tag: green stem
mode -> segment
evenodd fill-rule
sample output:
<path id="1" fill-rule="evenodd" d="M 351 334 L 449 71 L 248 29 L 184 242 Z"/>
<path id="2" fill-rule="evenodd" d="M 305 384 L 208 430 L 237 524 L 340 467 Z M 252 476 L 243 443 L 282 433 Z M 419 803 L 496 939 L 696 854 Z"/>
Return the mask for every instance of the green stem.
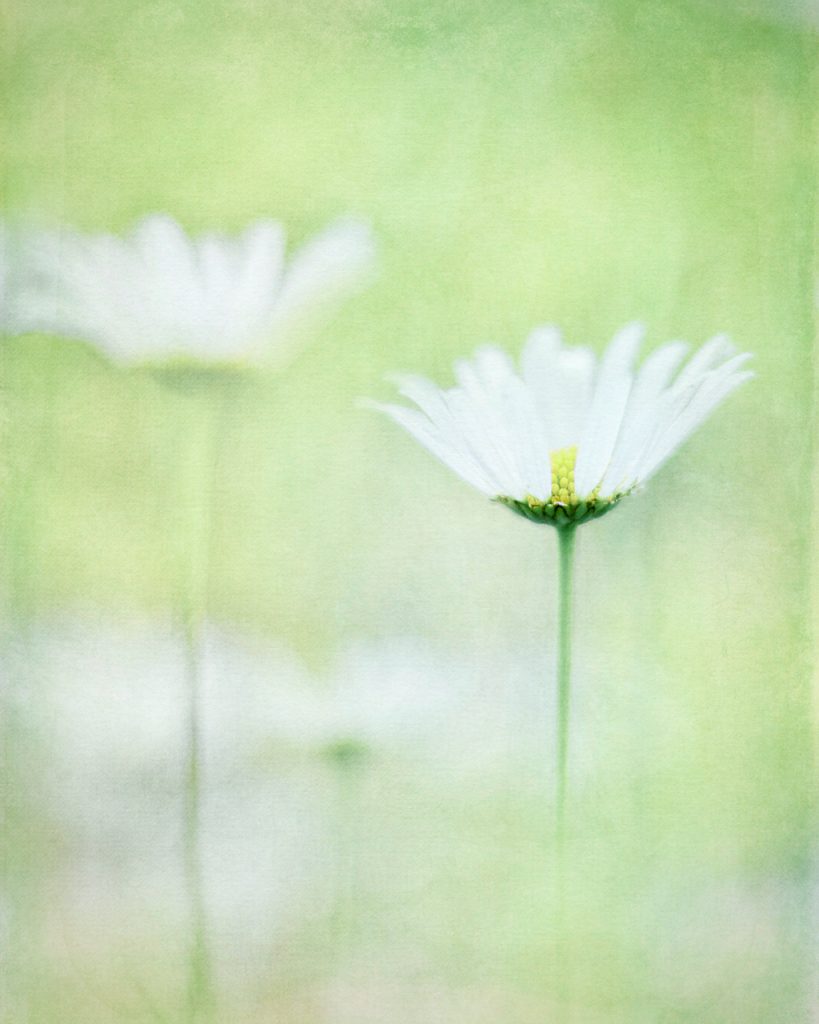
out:
<path id="1" fill-rule="evenodd" d="M 182 464 L 178 468 L 180 489 L 178 531 L 175 541 L 178 546 L 180 581 L 179 600 L 183 632 L 186 694 L 184 773 L 183 862 L 190 931 L 189 940 L 187 992 L 187 1021 L 191 1024 L 206 1024 L 215 1018 L 215 994 L 204 890 L 201 835 L 203 744 L 201 713 L 203 670 L 203 630 L 207 612 L 213 464 L 213 426 L 208 389 L 199 387 L 199 381 L 188 382 L 183 379 L 174 382 L 172 398 L 180 407 L 184 420 L 179 427 L 184 440 Z"/>
<path id="2" fill-rule="evenodd" d="M 201 620 L 196 615 L 189 615 L 185 624 L 185 671 L 187 687 L 187 742 L 185 774 L 184 854 L 186 886 L 191 931 L 190 936 L 188 990 L 188 1017 L 192 1024 L 212 1019 L 213 1001 L 213 989 L 202 874 L 201 833 L 201 774 L 202 746 L 200 712 L 201 692 Z"/>
<path id="3" fill-rule="evenodd" d="M 337 971 L 343 971 L 345 960 L 356 940 L 357 908 L 357 841 L 360 828 L 362 789 L 369 763 L 369 752 L 363 743 L 341 741 L 328 750 L 334 774 L 336 809 L 336 851 L 334 904 L 331 915 L 330 939 L 332 944 L 331 961 Z"/>
<path id="4" fill-rule="evenodd" d="M 558 641 L 557 674 L 558 710 L 557 733 L 557 794 L 556 827 L 558 850 L 562 855 L 565 838 L 566 791 L 569 744 L 571 654 L 571 628 L 574 539 L 575 528 L 570 526 L 558 529 L 559 565 L 558 602 Z"/>
<path id="5" fill-rule="evenodd" d="M 556 894 L 555 917 L 556 955 L 555 960 L 556 982 L 555 993 L 562 1016 L 567 1014 L 569 1005 L 569 959 L 566 911 L 567 876 L 566 867 L 566 798 L 568 766 L 570 710 L 572 593 L 575 526 L 565 526 L 558 529 L 559 569 L 558 590 L 557 712 L 556 826 Z"/>
<path id="6" fill-rule="evenodd" d="M 24 376 L 11 377 L 2 424 L 2 473 L 8 501 L 5 538 L 5 604 L 2 638 L 5 674 L 0 711 L 0 768 L 3 780 L 0 809 L 3 826 L 0 836 L 0 877 L 6 910 L 0 936 L 0 1018 L 22 1023 L 39 1019 L 50 995 L 51 977 L 42 958 L 44 911 L 42 881 L 47 851 L 38 822 L 43 814 L 44 726 L 43 679 L 38 666 L 34 626 L 37 617 L 43 573 L 42 555 L 47 486 L 55 465 L 58 377 L 53 344 L 37 348 L 23 365 Z"/>

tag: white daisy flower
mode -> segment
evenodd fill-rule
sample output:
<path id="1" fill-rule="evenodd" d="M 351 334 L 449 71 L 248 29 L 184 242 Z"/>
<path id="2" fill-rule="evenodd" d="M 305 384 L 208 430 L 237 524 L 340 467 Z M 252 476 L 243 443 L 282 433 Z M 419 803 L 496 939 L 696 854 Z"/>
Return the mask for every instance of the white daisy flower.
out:
<path id="1" fill-rule="evenodd" d="M 126 238 L 105 234 L 87 235 L 68 229 L 32 233 L 27 240 L 24 262 L 31 283 L 23 297 L 30 328 L 91 342 L 115 362 L 127 364 L 193 360 L 211 364 L 260 362 L 281 359 L 293 322 L 312 308 L 337 299 L 363 282 L 374 266 L 374 244 L 369 228 L 360 221 L 345 218 L 329 226 L 287 259 L 283 225 L 269 220 L 258 221 L 236 237 L 212 233 L 192 238 L 169 216 L 155 213 L 143 219 Z"/>
<path id="2" fill-rule="evenodd" d="M 676 341 L 662 345 L 636 369 L 635 362 L 644 332 L 642 325 L 630 324 L 617 333 L 599 360 L 589 348 L 565 346 L 556 327 L 542 327 L 533 332 L 524 346 L 518 371 L 506 353 L 492 345 L 480 348 L 471 359 L 455 363 L 456 387 L 442 389 L 420 376 L 397 376 L 399 392 L 419 407 L 372 403 L 395 420 L 447 466 L 480 491 L 534 521 L 568 526 L 602 515 L 649 478 L 736 388 L 754 375 L 744 367 L 751 354 L 738 352 L 725 336 L 713 337 L 684 363 L 688 346 Z"/>

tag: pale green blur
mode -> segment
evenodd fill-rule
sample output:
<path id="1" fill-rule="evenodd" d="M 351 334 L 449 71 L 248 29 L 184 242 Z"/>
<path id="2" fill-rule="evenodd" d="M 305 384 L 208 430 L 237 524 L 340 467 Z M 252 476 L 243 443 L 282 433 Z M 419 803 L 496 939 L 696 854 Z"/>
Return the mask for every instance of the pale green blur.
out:
<path id="1" fill-rule="evenodd" d="M 585 715 L 570 756 L 592 774 L 571 804 L 574 917 L 570 984 L 573 1024 L 768 1024 L 809 1020 L 813 830 L 809 621 L 811 534 L 815 33 L 792 3 L 783 19 L 762 2 L 730 5 L 612 0 L 450 3 L 409 0 L 55 2 L 15 4 L 4 12 L 3 199 L 8 213 L 120 232 L 147 211 L 169 211 L 191 230 L 237 230 L 261 215 L 283 219 L 295 243 L 345 211 L 370 218 L 381 244 L 380 278 L 323 325 L 287 374 L 196 394 L 215 428 L 208 614 L 221 627 L 287 644 L 318 671 L 353 641 L 413 636 L 436 650 L 493 666 L 479 698 L 531 741 L 542 731 L 543 759 L 523 778 L 510 740 L 508 773 L 483 787 L 479 768 L 465 781 L 436 769 L 428 748 L 383 759 L 357 793 L 341 834 L 357 869 L 342 942 L 331 943 L 325 903 L 274 934 L 263 969 L 225 972 L 220 1020 L 228 1024 L 561 1024 L 551 960 L 552 713 L 515 719 L 522 662 L 541 657 L 544 694 L 554 679 L 556 537 L 475 494 L 384 419 L 355 406 L 359 396 L 386 397 L 385 373 L 411 369 L 448 382 L 452 360 L 490 339 L 517 353 L 530 327 L 556 321 L 570 340 L 600 348 L 624 321 L 644 319 L 652 345 L 677 336 L 696 343 L 721 330 L 754 354 L 757 379 L 732 398 L 642 493 L 578 534 L 575 638 Z M 2 343 L 2 585 L 5 658 L 21 696 L 4 760 L 9 811 L 5 859 L 19 931 L 14 941 L 15 1008 L 2 1024 L 105 1024 L 175 1020 L 184 934 L 175 915 L 143 899 L 156 940 L 131 944 L 127 917 L 113 936 L 53 920 L 66 871 L 77 855 L 49 812 L 48 675 L 38 671 L 40 624 L 60 616 L 169 619 L 176 601 L 178 533 L 191 512 L 178 484 L 180 402 L 147 372 L 119 373 L 83 344 L 32 336 Z M 295 782 L 343 813 L 350 795 L 328 796 L 322 773 Z M 295 770 L 279 753 L 256 767 L 276 787 Z"/>

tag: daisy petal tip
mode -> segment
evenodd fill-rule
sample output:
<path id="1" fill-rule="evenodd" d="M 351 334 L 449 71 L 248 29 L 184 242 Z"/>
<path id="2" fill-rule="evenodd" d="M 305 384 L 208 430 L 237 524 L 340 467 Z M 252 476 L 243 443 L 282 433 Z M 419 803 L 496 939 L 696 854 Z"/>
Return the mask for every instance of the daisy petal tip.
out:
<path id="1" fill-rule="evenodd" d="M 353 216 L 347 216 L 339 219 L 327 229 L 322 238 L 330 245 L 338 245 L 341 254 L 349 260 L 360 273 L 374 273 L 377 268 L 378 245 L 371 224 L 365 219 Z"/>
<path id="2" fill-rule="evenodd" d="M 550 323 L 544 323 L 533 328 L 528 335 L 524 343 L 524 347 L 560 345 L 563 340 L 562 332 L 556 324 Z"/>
<path id="3" fill-rule="evenodd" d="M 359 396 L 354 400 L 354 407 L 358 409 L 388 414 L 393 407 L 390 403 L 383 402 L 378 400 Z"/>
<path id="4" fill-rule="evenodd" d="M 644 340 L 647 332 L 647 326 L 645 322 L 641 320 L 636 319 L 627 322 L 615 333 L 615 339 L 621 339 L 624 343 L 627 342 L 638 345 Z"/>
<path id="5" fill-rule="evenodd" d="M 187 238 L 183 229 L 178 221 L 166 212 L 159 211 L 145 214 L 134 223 L 131 232 L 131 237 L 135 239 L 166 239 L 171 236 Z"/>
<path id="6" fill-rule="evenodd" d="M 384 375 L 383 380 L 391 384 L 397 388 L 401 388 L 414 379 L 418 379 L 418 375 L 403 371 L 393 371 Z"/>

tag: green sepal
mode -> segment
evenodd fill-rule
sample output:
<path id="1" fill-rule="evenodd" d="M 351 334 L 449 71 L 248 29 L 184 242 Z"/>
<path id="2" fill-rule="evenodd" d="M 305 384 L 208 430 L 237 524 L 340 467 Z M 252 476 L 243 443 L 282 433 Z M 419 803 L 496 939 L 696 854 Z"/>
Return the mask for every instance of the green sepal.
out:
<path id="1" fill-rule="evenodd" d="M 575 505 L 556 504 L 551 501 L 546 502 L 529 495 L 526 500 L 521 501 L 505 496 L 497 496 L 494 500 L 530 521 L 539 524 L 547 524 L 560 529 L 575 527 L 591 520 L 601 518 L 609 513 L 628 492 L 605 499 L 601 499 L 593 496 Z"/>

